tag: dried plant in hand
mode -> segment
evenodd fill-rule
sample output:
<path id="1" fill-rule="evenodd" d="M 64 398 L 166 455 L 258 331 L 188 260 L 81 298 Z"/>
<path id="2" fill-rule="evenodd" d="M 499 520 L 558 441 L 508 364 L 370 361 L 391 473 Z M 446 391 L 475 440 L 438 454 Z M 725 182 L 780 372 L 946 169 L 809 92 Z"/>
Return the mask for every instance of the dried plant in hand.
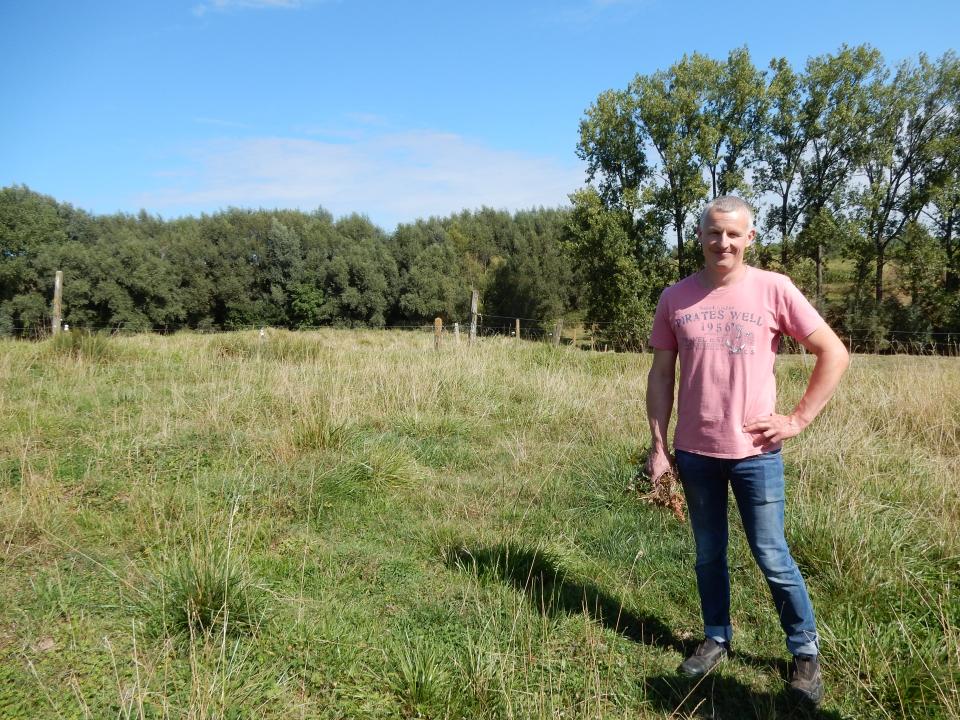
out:
<path id="1" fill-rule="evenodd" d="M 669 509 L 680 523 L 685 521 L 685 501 L 680 488 L 680 482 L 673 470 L 668 470 L 652 480 L 644 468 L 639 467 L 632 482 L 628 486 L 628 492 L 636 492 L 643 501 L 656 506 Z"/>

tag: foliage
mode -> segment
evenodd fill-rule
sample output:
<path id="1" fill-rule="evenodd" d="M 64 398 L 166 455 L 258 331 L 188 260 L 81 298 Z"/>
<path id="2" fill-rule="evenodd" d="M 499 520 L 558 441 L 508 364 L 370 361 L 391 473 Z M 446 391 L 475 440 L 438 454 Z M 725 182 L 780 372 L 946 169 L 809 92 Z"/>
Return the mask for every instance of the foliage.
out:
<path id="1" fill-rule="evenodd" d="M 581 306 L 584 281 L 584 267 L 573 261 L 560 240 L 565 237 L 569 216 L 568 212 L 539 210 L 517 213 L 514 223 L 516 230 L 506 251 L 506 260 L 495 270 L 484 305 L 487 312 L 507 320 L 514 317 L 540 319 L 547 322 Z"/>
<path id="2" fill-rule="evenodd" d="M 596 191 L 588 189 L 573 195 L 574 208 L 570 218 L 569 231 L 571 251 L 589 279 L 586 296 L 587 321 L 601 323 L 601 336 L 617 349 L 641 349 L 649 335 L 657 297 L 663 286 L 666 272 L 659 239 L 636 235 L 632 217 L 624 210 L 606 208 Z"/>
<path id="3" fill-rule="evenodd" d="M 21 186 L 0 190 L 0 334 L 18 336 L 41 336 L 49 326 L 49 306 L 54 270 L 64 269 L 64 321 L 74 327 L 136 331 L 196 328 L 207 330 L 267 326 L 301 328 L 329 325 L 370 326 L 431 322 L 436 317 L 464 321 L 468 315 L 471 289 L 478 288 L 495 312 L 553 320 L 576 307 L 581 289 L 577 274 L 562 255 L 564 210 L 530 210 L 514 214 L 486 209 L 402 226 L 390 237 L 360 214 L 335 220 L 326 212 L 226 210 L 213 215 L 167 221 L 146 214 L 91 217 Z"/>
<path id="4" fill-rule="evenodd" d="M 914 333 L 919 337 L 932 342 L 934 329 L 948 325 L 951 298 L 944 286 L 947 259 L 942 247 L 927 229 L 918 223 L 910 222 L 905 229 L 903 239 L 894 252 L 896 263 L 896 289 L 909 300 L 898 307 L 901 315 L 894 323 L 895 327 Z"/>
<path id="5" fill-rule="evenodd" d="M 687 227 L 689 216 L 706 197 L 708 186 L 703 176 L 703 158 L 699 153 L 704 147 L 698 143 L 703 119 L 701 108 L 705 105 L 707 86 L 712 61 L 696 53 L 690 57 L 685 57 L 665 71 L 658 71 L 649 76 L 637 76 L 629 86 L 636 99 L 637 113 L 644 124 L 661 163 L 660 172 L 664 181 L 650 186 L 647 195 L 672 223 L 676 240 L 679 277 L 686 275 L 692 263 L 685 259 L 685 251 L 689 235 Z"/>
<path id="6" fill-rule="evenodd" d="M 595 103 L 588 107 L 580 124 L 580 139 L 577 149 L 578 156 L 587 163 L 587 182 L 596 182 L 597 189 L 606 206 L 633 209 L 640 204 L 640 189 L 648 178 L 650 171 L 645 154 L 646 134 L 645 126 L 635 115 L 634 99 L 629 91 L 610 91 L 600 93 Z"/>
<path id="7" fill-rule="evenodd" d="M 956 112 L 949 84 L 958 61 L 955 55 L 947 53 L 938 63 L 932 63 L 922 54 L 917 64 L 906 62 L 900 65 L 890 83 L 875 85 L 872 89 L 872 106 L 862 166 L 866 179 L 866 186 L 852 191 L 856 201 L 855 215 L 868 242 L 862 247 L 866 254 L 861 256 L 874 264 L 875 301 L 879 306 L 884 298 L 883 273 L 889 250 L 901 240 L 908 224 L 917 219 L 943 177 L 939 170 L 940 161 L 935 150 Z"/>

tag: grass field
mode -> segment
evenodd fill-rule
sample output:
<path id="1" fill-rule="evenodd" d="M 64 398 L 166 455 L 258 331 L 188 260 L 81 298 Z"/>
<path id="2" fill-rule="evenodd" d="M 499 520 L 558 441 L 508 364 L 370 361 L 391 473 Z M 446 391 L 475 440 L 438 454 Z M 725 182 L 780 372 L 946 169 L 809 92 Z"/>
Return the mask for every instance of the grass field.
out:
<path id="1" fill-rule="evenodd" d="M 644 392 L 649 355 L 586 352 L 493 338 L 472 349 L 449 342 L 437 353 L 426 333 L 330 332 L 88 338 L 66 336 L 41 343 L 0 341 L 0 718 L 686 718 L 960 718 L 960 361 L 942 358 L 857 356 L 834 401 L 812 427 L 786 446 L 789 539 L 810 587 L 821 628 L 828 698 L 816 714 L 798 710 L 783 691 L 786 654 L 772 604 L 736 522 L 731 551 L 736 656 L 699 684 L 676 676 L 675 669 L 701 631 L 688 527 L 624 492 L 646 438 Z M 789 409 L 809 377 L 810 357 L 782 357 L 778 369 L 782 406 Z"/>

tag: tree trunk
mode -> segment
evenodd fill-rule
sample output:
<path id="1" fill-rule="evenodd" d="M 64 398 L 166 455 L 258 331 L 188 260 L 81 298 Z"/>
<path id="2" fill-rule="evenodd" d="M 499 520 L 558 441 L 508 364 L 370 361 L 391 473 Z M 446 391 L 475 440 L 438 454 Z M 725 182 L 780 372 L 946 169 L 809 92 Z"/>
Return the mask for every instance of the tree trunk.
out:
<path id="1" fill-rule="evenodd" d="M 875 300 L 878 311 L 883 299 L 883 271 L 885 264 L 885 246 L 878 243 L 875 247 L 877 252 L 876 257 L 875 284 Z"/>
<path id="2" fill-rule="evenodd" d="M 956 273 L 955 250 L 953 243 L 953 217 L 951 216 L 947 222 L 944 240 L 944 246 L 947 258 L 947 264 L 945 282 L 945 289 L 949 292 L 954 292 L 960 289 L 960 276 Z"/>
<path id="3" fill-rule="evenodd" d="M 678 264 L 679 278 L 680 279 L 684 278 L 684 254 L 683 231 L 683 215 L 680 211 L 675 211 L 674 223 L 676 231 L 677 239 Z"/>
<path id="4" fill-rule="evenodd" d="M 786 194 L 782 200 L 781 211 L 780 226 L 781 236 L 781 263 L 784 269 L 786 268 L 788 260 L 787 216 L 788 202 Z"/>
<path id="5" fill-rule="evenodd" d="M 817 311 L 823 315 L 823 245 L 818 239 L 816 253 L 816 294 L 815 299 Z"/>

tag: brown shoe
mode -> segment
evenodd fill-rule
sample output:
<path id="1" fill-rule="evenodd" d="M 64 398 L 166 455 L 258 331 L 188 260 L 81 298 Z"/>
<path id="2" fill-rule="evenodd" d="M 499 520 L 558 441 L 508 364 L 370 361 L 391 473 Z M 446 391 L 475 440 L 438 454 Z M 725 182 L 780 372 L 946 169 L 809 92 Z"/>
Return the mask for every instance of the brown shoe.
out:
<path id="1" fill-rule="evenodd" d="M 789 685 L 793 694 L 802 699 L 816 706 L 821 702 L 824 694 L 824 687 L 820 670 L 818 655 L 796 655 L 790 663 Z"/>
<path id="2" fill-rule="evenodd" d="M 725 643 L 720 643 L 710 638 L 705 638 L 694 651 L 680 666 L 678 670 L 681 674 L 691 677 L 699 677 L 705 675 L 727 656 L 729 652 L 729 645 Z"/>

